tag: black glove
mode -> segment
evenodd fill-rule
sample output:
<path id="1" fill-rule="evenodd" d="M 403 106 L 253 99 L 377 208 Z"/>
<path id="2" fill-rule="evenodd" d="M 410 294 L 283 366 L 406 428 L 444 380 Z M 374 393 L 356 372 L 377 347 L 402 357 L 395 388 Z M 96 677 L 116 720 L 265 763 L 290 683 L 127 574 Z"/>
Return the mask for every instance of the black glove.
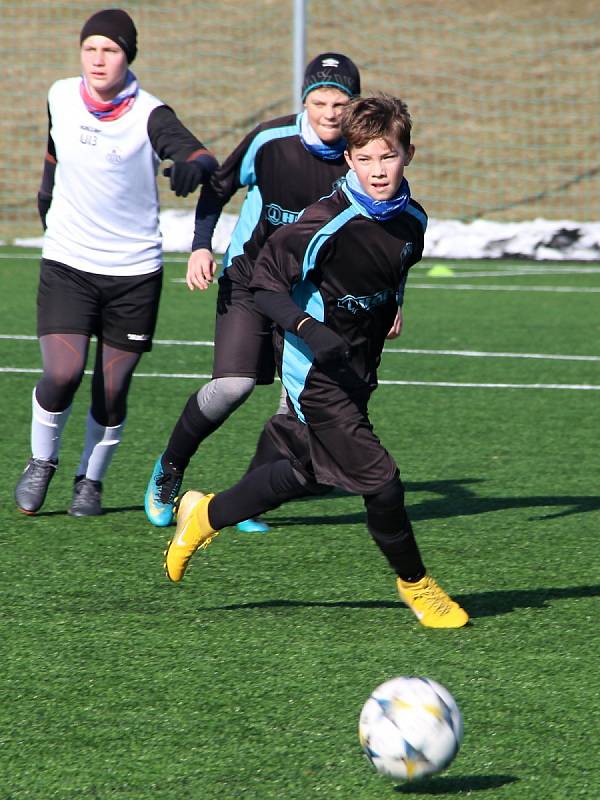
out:
<path id="1" fill-rule="evenodd" d="M 306 318 L 297 325 L 297 335 L 304 340 L 311 350 L 317 362 L 322 365 L 345 364 L 350 360 L 350 348 L 343 338 L 324 324 L 310 317 Z"/>
<path id="2" fill-rule="evenodd" d="M 202 181 L 204 174 L 204 169 L 201 163 L 197 161 L 178 161 L 163 170 L 163 175 L 170 178 L 170 188 L 175 192 L 176 196 L 185 197 L 196 189 Z"/>

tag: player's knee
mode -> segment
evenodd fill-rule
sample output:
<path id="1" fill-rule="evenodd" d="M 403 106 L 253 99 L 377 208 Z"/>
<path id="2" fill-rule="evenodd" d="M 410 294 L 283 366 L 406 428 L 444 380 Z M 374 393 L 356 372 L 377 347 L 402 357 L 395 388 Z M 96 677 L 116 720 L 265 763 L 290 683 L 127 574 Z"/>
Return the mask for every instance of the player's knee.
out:
<path id="1" fill-rule="evenodd" d="M 364 496 L 368 524 L 370 529 L 386 533 L 392 533 L 397 531 L 401 528 L 407 528 L 409 524 L 404 503 L 404 487 L 398 475 L 377 493 Z"/>
<path id="2" fill-rule="evenodd" d="M 218 378 L 214 380 L 215 399 L 221 405 L 231 411 L 242 405 L 252 392 L 255 386 L 256 382 L 254 378 L 244 377 L 228 377 Z"/>
<path id="3" fill-rule="evenodd" d="M 78 372 L 60 370 L 60 364 L 49 369 L 45 369 L 36 389 L 36 397 L 41 407 L 49 411 L 65 408 L 70 405 L 83 377 L 83 368 Z"/>
<path id="4" fill-rule="evenodd" d="M 300 473 L 296 471 L 287 459 L 282 458 L 268 465 L 267 481 L 271 492 L 282 502 L 311 494 L 311 489 L 306 480 Z"/>
<path id="5" fill-rule="evenodd" d="M 287 500 L 302 497 L 314 496 L 316 497 L 325 495 L 332 491 L 334 487 L 321 485 L 309 479 L 295 468 L 292 465 L 287 459 L 281 459 L 272 463 L 272 467 L 269 476 L 269 483 L 271 488 L 277 496 L 283 497 Z"/>
<path id="6" fill-rule="evenodd" d="M 376 511 L 383 511 L 404 506 L 404 487 L 399 477 L 397 476 L 377 492 L 364 497 L 365 506 Z"/>

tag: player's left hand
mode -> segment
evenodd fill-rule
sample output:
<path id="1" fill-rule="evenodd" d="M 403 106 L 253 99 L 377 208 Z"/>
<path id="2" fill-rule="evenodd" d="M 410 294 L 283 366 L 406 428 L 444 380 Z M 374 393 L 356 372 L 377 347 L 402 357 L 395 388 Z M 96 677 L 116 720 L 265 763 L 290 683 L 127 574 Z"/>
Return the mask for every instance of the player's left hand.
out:
<path id="1" fill-rule="evenodd" d="M 398 307 L 397 313 L 394 321 L 391 328 L 386 337 L 389 340 L 397 338 L 401 333 L 403 325 L 403 319 L 402 308 Z"/>
<path id="2" fill-rule="evenodd" d="M 185 197 L 196 189 L 203 180 L 205 170 L 200 161 L 188 161 L 174 162 L 171 166 L 167 167 L 163 170 L 163 176 L 170 178 L 170 188 L 175 192 L 176 196 Z"/>
<path id="3" fill-rule="evenodd" d="M 202 291 L 207 289 L 213 281 L 217 268 L 217 264 L 211 251 L 205 248 L 201 248 L 192 252 L 189 258 L 186 279 L 187 286 L 192 292 L 196 287 Z"/>
<path id="4" fill-rule="evenodd" d="M 348 343 L 336 332 L 324 324 L 309 316 L 299 322 L 297 329 L 297 335 L 303 339 L 312 351 L 316 361 L 322 366 L 330 366 L 335 365 L 344 366 L 349 362 L 351 354 Z"/>

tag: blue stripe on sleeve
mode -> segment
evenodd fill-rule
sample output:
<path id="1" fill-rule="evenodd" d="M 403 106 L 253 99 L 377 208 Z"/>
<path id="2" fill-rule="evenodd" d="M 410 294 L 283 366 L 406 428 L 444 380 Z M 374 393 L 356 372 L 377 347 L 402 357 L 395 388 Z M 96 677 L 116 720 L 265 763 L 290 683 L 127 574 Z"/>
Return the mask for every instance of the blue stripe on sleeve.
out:
<path id="1" fill-rule="evenodd" d="M 416 218 L 421 224 L 424 232 L 427 230 L 428 219 L 427 215 L 411 203 L 409 203 L 405 210 L 406 212 Z"/>
<path id="2" fill-rule="evenodd" d="M 350 206 L 332 219 L 314 235 L 306 249 L 302 267 L 302 277 L 292 292 L 292 298 L 299 307 L 320 322 L 324 321 L 324 304 L 320 293 L 316 286 L 306 277 L 309 271 L 314 267 L 318 253 L 327 240 L 351 219 L 357 215 L 356 209 Z M 299 398 L 305 386 L 307 377 L 313 363 L 313 353 L 302 339 L 289 332 L 285 332 L 282 362 L 282 380 L 298 417 L 301 421 L 305 422 Z"/>
<path id="3" fill-rule="evenodd" d="M 263 207 L 263 199 L 259 187 L 256 183 L 255 162 L 257 154 L 262 146 L 273 140 L 299 134 L 298 115 L 295 124 L 276 127 L 261 131 L 253 139 L 241 162 L 239 179 L 242 186 L 249 186 L 248 191 L 243 204 L 228 247 L 223 259 L 223 268 L 225 269 L 230 266 L 232 260 L 243 252 L 245 243 L 251 238 L 254 230 L 259 223 Z"/>
<path id="4" fill-rule="evenodd" d="M 313 354 L 307 344 L 300 338 L 289 332 L 285 332 L 282 365 L 282 381 L 287 391 L 299 419 L 305 423 L 305 419 L 299 401 L 299 397 L 304 388 L 307 376 L 313 362 Z M 324 321 L 324 306 L 322 298 L 316 287 L 309 280 L 305 280 L 296 286 L 292 294 L 293 301 L 317 320 Z"/>
<path id="5" fill-rule="evenodd" d="M 242 185 L 250 185 L 256 182 L 255 165 L 256 156 L 261 147 L 268 142 L 279 138 L 283 138 L 299 134 L 298 119 L 293 125 L 289 125 L 267 129 L 260 132 L 255 136 L 242 160 L 240 167 L 240 181 Z"/>
<path id="6" fill-rule="evenodd" d="M 259 186 L 255 185 L 250 187 L 242 206 L 238 219 L 236 223 L 228 246 L 223 258 L 223 269 L 229 267 L 233 258 L 242 253 L 246 242 L 250 239 L 254 230 L 260 221 L 263 205 L 262 197 Z"/>

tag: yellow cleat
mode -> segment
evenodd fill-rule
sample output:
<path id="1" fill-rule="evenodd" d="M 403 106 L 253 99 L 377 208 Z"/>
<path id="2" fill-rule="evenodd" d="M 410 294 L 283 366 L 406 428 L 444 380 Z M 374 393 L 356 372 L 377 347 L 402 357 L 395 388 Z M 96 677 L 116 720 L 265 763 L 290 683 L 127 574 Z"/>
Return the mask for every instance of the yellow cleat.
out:
<path id="1" fill-rule="evenodd" d="M 200 548 L 206 548 L 219 532 L 212 528 L 208 520 L 208 506 L 214 494 L 203 495 L 200 491 L 188 491 L 175 501 L 175 513 L 177 525 L 174 537 L 168 544 L 164 553 L 165 557 L 164 567 L 167 576 L 171 581 L 178 582 L 182 580 L 191 557 Z"/>
<path id="2" fill-rule="evenodd" d="M 426 575 L 420 581 L 413 583 L 403 581 L 401 578 L 397 578 L 397 588 L 401 598 L 417 617 L 423 626 L 435 628 L 458 628 L 464 626 L 469 620 L 468 614 L 440 587 L 432 577 Z"/>

